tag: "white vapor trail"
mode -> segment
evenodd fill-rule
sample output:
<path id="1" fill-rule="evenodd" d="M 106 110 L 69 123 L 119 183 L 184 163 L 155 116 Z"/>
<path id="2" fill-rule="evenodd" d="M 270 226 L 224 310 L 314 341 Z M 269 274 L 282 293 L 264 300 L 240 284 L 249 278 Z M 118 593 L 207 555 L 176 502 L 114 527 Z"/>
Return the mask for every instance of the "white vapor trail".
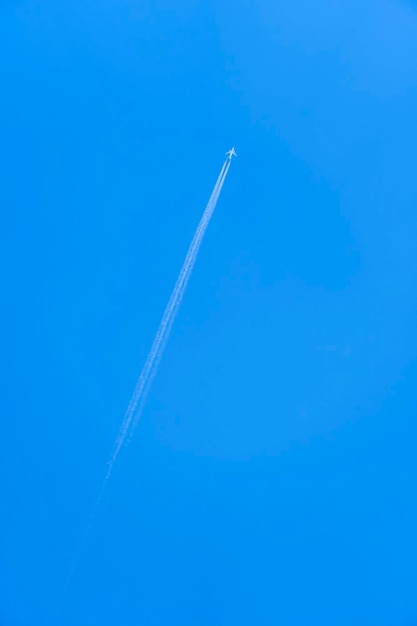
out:
<path id="1" fill-rule="evenodd" d="M 120 452 L 128 437 L 132 436 L 141 416 L 146 399 L 160 362 L 189 280 L 198 255 L 199 250 L 207 228 L 217 203 L 231 163 L 231 155 L 224 163 L 198 226 L 193 237 L 183 264 L 163 315 L 158 329 L 134 390 L 116 439 L 115 445 L 109 460 L 104 477 L 90 511 L 87 525 L 70 571 L 64 591 L 64 596 L 75 572 L 94 522 L 95 515 L 104 495 L 109 480 Z"/>
<path id="2" fill-rule="evenodd" d="M 151 385 L 156 373 L 190 277 L 204 236 L 220 195 L 226 177 L 232 161 L 228 157 L 223 165 L 206 207 L 188 250 L 186 257 L 167 305 L 149 353 L 141 372 L 118 434 L 114 448 L 107 466 L 105 476 L 94 506 L 94 512 L 101 500 L 119 454 L 128 437 L 132 436 L 139 420 Z"/>

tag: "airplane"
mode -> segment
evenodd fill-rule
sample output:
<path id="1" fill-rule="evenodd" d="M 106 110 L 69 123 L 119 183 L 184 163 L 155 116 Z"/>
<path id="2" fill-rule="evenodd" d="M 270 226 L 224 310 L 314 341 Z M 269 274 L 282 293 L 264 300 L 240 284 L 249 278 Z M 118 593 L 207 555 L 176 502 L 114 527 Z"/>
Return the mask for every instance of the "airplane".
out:
<path id="1" fill-rule="evenodd" d="M 237 156 L 237 153 L 235 151 L 234 146 L 232 149 L 226 152 L 226 155 L 230 156 L 229 157 L 229 161 L 230 159 L 231 161 L 233 156 Z"/>

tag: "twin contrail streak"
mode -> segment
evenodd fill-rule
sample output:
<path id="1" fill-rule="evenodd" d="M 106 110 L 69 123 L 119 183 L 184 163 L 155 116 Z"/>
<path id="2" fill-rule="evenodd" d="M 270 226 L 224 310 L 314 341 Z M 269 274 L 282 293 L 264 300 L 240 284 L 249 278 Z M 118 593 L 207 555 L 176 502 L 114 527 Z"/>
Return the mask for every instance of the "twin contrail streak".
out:
<path id="1" fill-rule="evenodd" d="M 231 164 L 231 158 L 237 154 L 231 149 L 223 165 L 206 207 L 194 235 L 170 298 L 166 307 L 148 355 L 144 364 L 117 436 L 114 448 L 109 460 L 104 477 L 91 508 L 86 528 L 67 581 L 67 587 L 75 572 L 92 527 L 97 510 L 101 502 L 116 462 L 123 446 L 133 434 L 141 416 L 146 399 L 160 362 L 194 266 L 207 228 L 214 211 Z"/>
<path id="2" fill-rule="evenodd" d="M 149 353 L 141 372 L 120 428 L 113 451 L 109 460 L 103 482 L 97 496 L 92 512 L 94 514 L 103 496 L 109 479 L 120 452 L 128 437 L 132 436 L 140 418 L 149 390 L 156 373 L 189 280 L 205 233 L 217 203 L 231 163 L 230 156 L 224 163 L 202 217 L 190 245 L 182 267 L 164 313 Z"/>

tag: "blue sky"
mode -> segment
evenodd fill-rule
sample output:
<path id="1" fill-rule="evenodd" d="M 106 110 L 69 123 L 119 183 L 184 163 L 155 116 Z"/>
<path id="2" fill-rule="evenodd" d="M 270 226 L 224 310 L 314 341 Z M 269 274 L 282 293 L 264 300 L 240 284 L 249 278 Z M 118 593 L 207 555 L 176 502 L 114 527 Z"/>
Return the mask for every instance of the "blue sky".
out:
<path id="1" fill-rule="evenodd" d="M 417 622 L 416 566 L 417 304 L 417 3 L 396 1 L 282 0 L 278 2 L 168 0 L 109 2 L 6 0 L 0 8 L 0 68 L 2 292 L 1 409 L 2 497 L 0 507 L 0 622 L 2 626 L 227 625 L 411 626 Z M 227 150 L 234 144 L 239 154 L 231 169 L 135 438 L 120 459 L 78 571 L 63 602 L 62 591 L 92 500 L 136 380 L 189 243 Z"/>

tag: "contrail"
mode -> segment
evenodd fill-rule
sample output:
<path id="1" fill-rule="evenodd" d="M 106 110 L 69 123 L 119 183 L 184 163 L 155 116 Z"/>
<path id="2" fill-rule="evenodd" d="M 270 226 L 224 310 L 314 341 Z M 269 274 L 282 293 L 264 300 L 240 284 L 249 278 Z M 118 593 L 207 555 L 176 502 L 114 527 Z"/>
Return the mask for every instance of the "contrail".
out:
<path id="1" fill-rule="evenodd" d="M 86 528 L 75 557 L 64 591 L 65 596 L 69 584 L 75 572 L 92 527 L 97 510 L 101 502 L 119 454 L 128 437 L 132 436 L 141 416 L 146 399 L 160 362 L 194 266 L 196 261 L 201 244 L 214 211 L 233 158 L 236 154 L 232 148 L 222 167 L 210 197 L 190 245 L 175 285 L 170 297 L 146 360 L 139 377 L 120 428 L 113 451 L 108 462 L 104 478 L 97 492 L 96 497 L 91 507 Z"/>
<path id="2" fill-rule="evenodd" d="M 188 250 L 187 254 L 157 331 L 149 353 L 141 372 L 126 412 L 116 440 L 115 446 L 109 460 L 103 481 L 99 490 L 90 515 L 91 522 L 99 505 L 119 454 L 128 437 L 131 437 L 140 418 L 146 398 L 160 362 L 174 322 L 191 274 L 205 233 L 217 203 L 231 163 L 230 155 L 224 163 Z"/>
<path id="3" fill-rule="evenodd" d="M 141 372 L 130 402 L 116 440 L 116 444 L 107 467 L 104 482 L 109 479 L 119 453 L 128 435 L 131 437 L 138 422 L 150 387 L 161 359 L 180 305 L 190 277 L 204 236 L 217 202 L 231 163 L 229 158 L 224 163 L 200 222 L 196 230 L 174 288 L 167 305 L 149 353 Z"/>

